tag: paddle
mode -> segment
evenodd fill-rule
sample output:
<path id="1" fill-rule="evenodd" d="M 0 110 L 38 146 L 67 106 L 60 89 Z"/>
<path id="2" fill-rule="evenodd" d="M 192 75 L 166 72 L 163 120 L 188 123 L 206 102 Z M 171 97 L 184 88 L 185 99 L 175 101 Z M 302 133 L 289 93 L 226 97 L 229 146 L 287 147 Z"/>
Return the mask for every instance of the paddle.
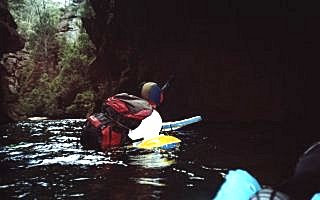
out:
<path id="1" fill-rule="evenodd" d="M 199 122 L 203 119 L 202 118 L 201 116 L 195 116 L 193 117 L 177 121 L 171 122 L 163 122 L 162 125 L 161 131 L 163 132 L 177 130 L 185 126 Z"/>
<path id="2" fill-rule="evenodd" d="M 166 92 L 169 88 L 169 87 L 173 81 L 175 77 L 174 75 L 171 75 L 168 81 L 162 86 L 161 90 L 162 92 Z"/>

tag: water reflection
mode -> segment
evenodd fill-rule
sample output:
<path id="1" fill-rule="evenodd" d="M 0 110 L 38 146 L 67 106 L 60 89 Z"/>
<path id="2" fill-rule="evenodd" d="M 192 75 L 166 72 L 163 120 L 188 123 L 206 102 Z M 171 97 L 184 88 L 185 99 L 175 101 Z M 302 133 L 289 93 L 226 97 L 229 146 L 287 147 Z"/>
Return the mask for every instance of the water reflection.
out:
<path id="1" fill-rule="evenodd" d="M 275 155 L 270 153 L 270 148 L 260 144 L 273 142 L 272 135 L 277 133 L 270 129 L 261 131 L 251 130 L 249 135 L 247 129 L 238 129 L 222 128 L 185 131 L 173 133 L 183 141 L 180 146 L 170 151 L 156 150 L 143 150 L 130 146 L 112 149 L 107 152 L 102 152 L 83 150 L 79 142 L 79 137 L 84 121 L 80 119 L 61 120 L 26 121 L 14 124 L 10 124 L 0 127 L 0 193 L 5 194 L 2 199 L 16 198 L 35 199 L 64 199 L 69 198 L 92 199 L 204 199 L 210 199 L 221 183 L 223 174 L 230 168 L 254 169 L 260 177 L 266 177 L 273 181 L 282 176 L 270 176 L 272 169 L 276 168 L 273 161 Z"/>
<path id="2" fill-rule="evenodd" d="M 15 143 L 1 147 L 1 154 L 5 156 L 4 160 L 11 161 L 22 161 L 25 167 L 43 166 L 56 164 L 65 165 L 96 165 L 111 164 L 127 166 L 128 164 L 141 166 L 147 168 L 157 168 L 166 167 L 174 164 L 176 155 L 172 152 L 160 151 L 148 151 L 131 147 L 118 148 L 107 152 L 99 152 L 91 150 L 82 150 L 79 144 L 79 136 L 82 126 L 83 120 L 63 120 L 55 121 L 46 120 L 38 123 L 32 122 L 20 122 L 15 125 L 20 128 L 18 129 L 30 134 L 26 141 L 19 141 L 24 138 L 19 138 L 20 133 L 11 133 L 7 128 L 7 132 L 1 134 L 7 138 L 10 137 L 14 137 L 17 143 Z M 121 160 L 121 154 L 127 156 L 126 160 Z M 70 131 L 71 127 L 73 131 Z"/>
<path id="3" fill-rule="evenodd" d="M 65 120 L 57 120 L 27 121 L 1 127 L 0 151 L 1 159 L 1 166 L 10 177 L 5 177 L 0 179 L 0 192 L 5 192 L 9 197 L 24 198 L 44 197 L 49 196 L 56 198 L 71 197 L 83 197 L 95 191 L 100 195 L 107 185 L 117 191 L 124 187 L 130 187 L 140 185 L 148 185 L 153 187 L 166 186 L 166 177 L 162 177 L 160 169 L 166 168 L 176 163 L 177 156 L 176 153 L 178 149 L 170 151 L 156 150 L 145 150 L 136 148 L 131 146 L 112 149 L 107 152 L 100 152 L 87 150 L 83 150 L 79 144 L 79 136 L 84 120 L 70 119 Z M 141 187 L 137 195 L 158 198 L 161 192 L 148 188 Z M 107 193 L 117 199 L 122 195 L 116 194 L 111 191 Z M 47 189 L 53 189 L 52 194 L 44 194 Z M 36 195 L 29 190 L 36 190 Z M 90 187 L 90 192 L 86 190 Z"/>
<path id="4" fill-rule="evenodd" d="M 155 150 L 153 151 L 149 151 L 145 152 L 141 151 L 141 154 L 137 155 L 134 155 L 130 156 L 128 162 L 132 165 L 136 165 L 140 166 L 144 168 L 152 168 L 154 169 L 167 167 L 176 163 L 177 154 L 176 156 L 173 151 L 169 152 L 159 150 Z"/>

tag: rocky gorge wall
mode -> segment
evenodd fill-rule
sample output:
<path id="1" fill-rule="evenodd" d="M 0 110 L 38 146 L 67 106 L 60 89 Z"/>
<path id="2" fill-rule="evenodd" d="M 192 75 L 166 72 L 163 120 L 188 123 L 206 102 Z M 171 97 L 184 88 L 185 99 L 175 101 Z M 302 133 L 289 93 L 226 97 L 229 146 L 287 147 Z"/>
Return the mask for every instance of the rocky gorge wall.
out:
<path id="1" fill-rule="evenodd" d="M 4 1 L 0 1 L 0 60 L 1 58 L 0 67 L 0 85 L 1 83 L 0 92 L 0 122 L 3 123 L 11 121 L 15 117 L 10 114 L 14 114 L 8 110 L 8 104 L 10 101 L 14 101 L 15 98 L 17 82 L 16 81 L 15 76 L 19 76 L 16 69 L 12 66 L 18 63 L 16 61 L 23 58 L 20 56 L 15 56 L 12 54 L 8 54 L 8 53 L 17 51 L 23 48 L 25 43 L 24 39 L 18 34 L 17 29 L 17 25 L 14 20 L 8 9 L 7 1 L 2 0 Z M 10 62 L 11 66 L 7 66 L 5 67 L 3 63 L 6 62 L 2 58 L 7 52 L 6 60 Z"/>
<path id="2" fill-rule="evenodd" d="M 320 19 L 312 4 L 301 5 L 294 1 L 261 1 L 246 3 L 242 1 L 226 1 L 220 2 L 208 0 L 201 1 L 181 0 L 148 1 L 112 0 L 103 1 L 90 0 L 95 16 L 83 19 L 86 30 L 97 49 L 97 58 L 91 66 L 92 82 L 96 84 L 96 92 L 104 96 L 123 91 L 134 92 L 140 81 L 153 80 L 163 84 L 173 73 L 176 78 L 171 88 L 165 96 L 165 101 L 160 110 L 165 121 L 173 120 L 195 115 L 202 115 L 206 121 L 213 125 L 217 123 L 259 125 L 264 124 L 272 127 L 274 123 L 282 129 L 281 133 L 275 135 L 270 148 L 279 148 L 277 152 L 282 152 L 284 156 L 293 155 L 290 159 L 293 164 L 299 155 L 311 144 L 319 140 L 317 116 L 319 112 L 319 98 L 316 99 L 319 82 L 316 64 L 320 32 L 316 25 Z M 111 85 L 112 90 L 98 89 L 103 83 Z"/>
<path id="3" fill-rule="evenodd" d="M 302 91 L 304 87 L 304 77 L 299 67 L 289 65 L 290 57 L 295 54 L 295 50 L 291 48 L 291 42 L 296 33 L 290 29 L 290 23 L 285 9 L 276 4 L 273 14 L 251 10 L 240 4 L 233 2 L 221 4 L 210 1 L 203 1 L 196 3 L 192 1 L 169 1 L 153 2 L 142 0 L 133 2 L 124 0 L 116 1 L 112 0 L 106 1 L 91 0 L 90 2 L 95 13 L 94 17 L 83 19 L 86 30 L 97 49 L 97 58 L 92 67 L 92 81 L 115 83 L 115 89 L 107 94 L 122 91 L 134 91 L 139 82 L 145 80 L 153 80 L 162 83 L 172 74 L 177 78 L 166 96 L 166 101 L 160 109 L 166 118 L 179 118 L 196 114 L 200 114 L 213 121 L 281 121 L 291 118 L 299 119 L 304 113 Z M 298 46 L 303 44 L 296 42 Z"/>

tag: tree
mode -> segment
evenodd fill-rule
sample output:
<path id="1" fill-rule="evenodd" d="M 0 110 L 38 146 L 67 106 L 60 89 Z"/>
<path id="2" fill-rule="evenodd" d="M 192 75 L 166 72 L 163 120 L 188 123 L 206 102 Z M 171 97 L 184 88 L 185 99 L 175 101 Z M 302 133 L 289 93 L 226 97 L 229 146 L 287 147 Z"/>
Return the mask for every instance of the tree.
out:
<path id="1" fill-rule="evenodd" d="M 28 42 L 26 48 L 30 53 L 31 60 L 28 63 L 22 70 L 23 74 L 19 82 L 24 86 L 19 95 L 20 99 L 16 106 L 28 116 L 35 115 L 42 115 L 58 117 L 63 117 L 63 115 L 83 117 L 87 111 L 92 110 L 93 104 L 95 96 L 88 78 L 88 67 L 94 58 L 95 51 L 94 47 L 82 26 L 80 18 L 82 14 L 86 15 L 89 13 L 84 11 L 88 6 L 84 0 L 77 3 L 66 3 L 64 7 L 60 7 L 48 0 L 27 0 L 19 1 L 10 0 L 10 6 L 14 13 L 21 31 L 25 36 Z M 62 22 L 65 26 L 61 26 Z"/>

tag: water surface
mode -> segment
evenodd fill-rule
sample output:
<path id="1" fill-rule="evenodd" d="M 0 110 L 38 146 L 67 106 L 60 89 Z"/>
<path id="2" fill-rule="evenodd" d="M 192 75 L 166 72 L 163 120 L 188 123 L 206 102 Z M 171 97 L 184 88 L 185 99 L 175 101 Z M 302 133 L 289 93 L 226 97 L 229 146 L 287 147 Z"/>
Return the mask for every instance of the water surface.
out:
<path id="1" fill-rule="evenodd" d="M 285 177 L 283 171 L 285 167 L 279 161 L 277 149 L 272 147 L 275 143 L 274 137 L 281 129 L 277 126 L 271 124 L 256 126 L 242 126 L 231 124 L 210 124 L 202 122 L 196 126 L 191 126 L 178 132 L 169 133 L 183 140 L 181 145 L 169 151 L 159 150 L 143 150 L 129 146 L 112 149 L 106 152 L 102 152 L 83 150 L 79 142 L 79 136 L 84 121 L 80 119 L 67 119 L 61 120 L 27 121 L 4 125 L 0 129 L 0 156 L 1 160 L 0 167 L 0 193 L 4 198 L 43 199 L 139 199 L 211 199 L 223 181 L 222 177 L 228 169 L 242 168 L 247 170 L 259 179 L 261 183 L 269 185 L 277 183 Z"/>

